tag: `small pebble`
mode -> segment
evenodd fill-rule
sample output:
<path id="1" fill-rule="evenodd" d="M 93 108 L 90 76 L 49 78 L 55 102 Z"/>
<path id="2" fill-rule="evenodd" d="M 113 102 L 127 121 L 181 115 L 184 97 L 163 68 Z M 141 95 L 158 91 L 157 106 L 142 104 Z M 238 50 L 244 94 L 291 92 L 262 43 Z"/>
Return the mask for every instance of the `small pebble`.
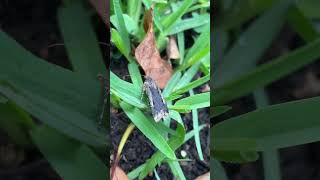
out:
<path id="1" fill-rule="evenodd" d="M 182 158 L 186 158 L 187 156 L 187 152 L 183 150 L 181 150 L 180 153 L 182 157 Z"/>

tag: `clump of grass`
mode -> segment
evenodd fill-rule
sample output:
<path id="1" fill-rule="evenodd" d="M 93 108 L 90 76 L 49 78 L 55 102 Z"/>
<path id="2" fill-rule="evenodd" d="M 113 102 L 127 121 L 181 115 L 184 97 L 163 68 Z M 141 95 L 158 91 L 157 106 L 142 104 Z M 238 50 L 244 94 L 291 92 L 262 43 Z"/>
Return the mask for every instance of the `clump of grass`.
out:
<path id="1" fill-rule="evenodd" d="M 175 154 L 175 151 L 188 140 L 193 137 L 196 143 L 199 159 L 204 160 L 203 156 L 199 134 L 201 130 L 205 125 L 199 124 L 198 113 L 198 109 L 205 108 L 210 106 L 210 92 L 194 94 L 196 88 L 208 82 L 210 75 L 210 20 L 209 16 L 210 10 L 210 1 L 195 2 L 191 0 L 171 2 L 172 1 L 159 1 L 155 2 L 147 1 L 131 1 L 121 4 L 119 0 L 113 0 L 112 4 L 111 19 L 112 26 L 111 31 L 111 41 L 117 48 L 113 54 L 120 54 L 125 58 L 120 60 L 127 59 L 129 63 L 128 68 L 131 80 L 131 82 L 124 81 L 115 75 L 111 69 L 110 76 L 110 99 L 114 107 L 122 109 L 131 121 L 153 144 L 159 150 L 143 164 L 128 174 L 131 179 L 138 177 L 142 179 L 150 172 L 156 171 L 156 166 L 163 163 L 168 163 L 174 175 L 182 179 L 186 179 Z M 168 105 L 169 111 L 169 117 L 161 122 L 155 123 L 151 116 L 143 112 L 150 106 L 141 99 L 141 92 L 143 84 L 143 77 L 135 60 L 131 52 L 133 47 L 138 45 L 145 36 L 142 23 L 144 13 L 151 7 L 154 2 L 154 15 L 155 32 L 159 51 L 165 50 L 167 36 L 173 36 L 177 38 L 180 57 L 179 61 L 172 61 L 174 69 L 174 73 L 170 80 L 167 84 L 162 93 Z M 183 119 L 185 113 L 192 113 L 193 130 L 189 132 L 185 131 Z M 191 47 L 186 47 L 185 42 L 187 38 L 193 38 L 194 42 Z M 177 127 L 175 130 L 171 128 L 172 121 L 176 121 Z M 195 74 L 202 74 L 201 78 L 194 80 Z M 193 36 L 189 36 L 185 33 L 187 30 L 193 32 Z"/>

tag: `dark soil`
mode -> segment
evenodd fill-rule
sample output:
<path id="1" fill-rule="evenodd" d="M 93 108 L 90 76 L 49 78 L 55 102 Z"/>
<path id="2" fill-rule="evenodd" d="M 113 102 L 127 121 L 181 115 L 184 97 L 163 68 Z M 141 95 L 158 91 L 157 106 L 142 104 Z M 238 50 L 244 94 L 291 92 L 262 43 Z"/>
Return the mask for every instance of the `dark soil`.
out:
<path id="1" fill-rule="evenodd" d="M 58 0 L 51 0 L 47 1 L 39 0 L 2 0 L 0 3 L 0 29 L 5 32 L 14 39 L 27 50 L 51 63 L 70 69 L 70 65 L 63 45 L 50 47 L 52 44 L 63 43 L 57 23 L 57 16 L 56 16 L 58 8 L 62 3 Z M 0 130 L 0 180 L 58 180 L 62 179 L 59 177 L 37 149 L 31 149 L 27 150 L 16 146 L 7 136 L 4 132 Z M 99 41 L 106 42 L 107 37 L 105 36 L 106 32 L 105 25 L 101 22 L 97 20 L 95 23 L 99 37 Z M 108 56 L 108 51 L 103 53 Z M 107 47 L 104 46 L 104 52 Z"/>
<path id="2" fill-rule="evenodd" d="M 320 62 L 316 62 L 270 85 L 266 89 L 271 104 L 276 104 L 301 99 L 312 97 L 320 95 L 319 89 L 315 89 L 314 85 L 320 83 Z M 280 162 L 282 177 L 283 180 L 320 180 L 320 143 L 313 143 L 304 145 L 287 148 L 279 150 L 280 156 Z M 261 63 L 288 52 L 304 45 L 304 41 L 299 38 L 287 25 L 276 39 L 273 44 L 261 60 Z M 225 163 L 223 164 L 226 169 L 231 180 L 253 180 L 264 179 L 263 172 L 262 162 L 260 159 L 259 161 L 240 165 L 238 164 L 231 164 Z M 232 111 L 222 116 L 215 119 L 214 122 L 226 120 L 231 117 L 249 112 L 255 109 L 255 105 L 252 96 L 248 96 L 235 101 L 230 104 L 233 108 Z"/>
<path id="3" fill-rule="evenodd" d="M 128 172 L 136 168 L 140 165 L 146 162 L 157 150 L 147 138 L 137 129 L 135 129 L 128 139 L 124 148 L 120 162 L 120 167 L 124 169 L 127 173 Z M 195 144 L 193 139 L 190 140 L 180 148 L 176 152 L 177 157 L 182 158 L 179 151 L 183 150 L 187 152 L 187 158 L 191 159 L 191 162 L 184 162 L 180 163 L 184 173 L 187 179 L 194 179 L 198 176 L 204 174 L 210 170 L 209 163 L 210 156 L 209 151 L 209 144 L 210 140 L 209 133 L 209 128 L 206 128 L 200 132 L 201 137 L 202 147 L 205 161 L 201 161 L 199 160 Z M 114 154 L 119 144 L 121 138 L 127 127 L 130 123 L 130 121 L 122 111 L 117 112 L 113 109 L 111 109 L 111 134 L 112 144 L 113 150 L 111 154 Z M 111 59 L 110 69 L 120 77 L 129 81 L 128 73 L 127 68 L 127 60 L 123 59 Z M 157 172 L 161 179 L 173 179 L 171 171 L 167 164 L 163 164 L 159 167 L 157 167 Z M 209 124 L 209 113 L 207 109 L 199 111 L 199 116 L 200 124 Z M 186 130 L 189 131 L 193 129 L 192 122 L 190 115 L 186 115 L 183 119 L 186 127 Z M 154 174 L 149 174 L 151 175 L 145 179 L 155 179 Z"/>

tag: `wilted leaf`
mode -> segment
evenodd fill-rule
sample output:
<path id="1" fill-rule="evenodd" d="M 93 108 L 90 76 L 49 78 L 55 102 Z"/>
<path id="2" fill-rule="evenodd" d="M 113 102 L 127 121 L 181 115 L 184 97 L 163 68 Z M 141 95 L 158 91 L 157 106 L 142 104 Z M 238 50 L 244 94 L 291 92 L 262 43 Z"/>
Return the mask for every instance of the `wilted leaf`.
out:
<path id="1" fill-rule="evenodd" d="M 154 79 L 157 83 L 160 88 L 163 89 L 171 77 L 173 72 L 172 69 L 171 65 L 169 65 L 166 61 L 162 59 L 159 52 L 157 48 L 154 34 L 153 30 L 152 11 L 152 9 L 150 9 L 145 16 L 144 21 L 144 27 L 147 32 L 145 39 L 138 46 L 135 51 L 135 56 L 138 62 L 141 66 L 145 72 L 146 75 Z"/>
<path id="2" fill-rule="evenodd" d="M 109 10 L 109 0 L 106 1 L 102 0 L 89 0 L 92 5 L 94 6 L 98 13 L 102 18 L 106 25 L 109 26 L 109 16 L 110 18 L 109 13 L 110 15 Z"/>
<path id="3" fill-rule="evenodd" d="M 125 172 L 118 166 L 115 168 L 115 171 L 114 176 L 110 179 L 113 180 L 129 180 L 129 179 Z M 110 171 L 111 173 L 111 168 Z"/>
<path id="4" fill-rule="evenodd" d="M 176 39 L 175 38 L 171 36 L 170 38 L 169 36 L 169 40 L 167 48 L 166 48 L 168 59 L 179 59 L 180 57 L 179 51 L 177 45 Z"/>
<path id="5" fill-rule="evenodd" d="M 196 178 L 195 180 L 210 180 L 210 172 L 208 172 Z"/>

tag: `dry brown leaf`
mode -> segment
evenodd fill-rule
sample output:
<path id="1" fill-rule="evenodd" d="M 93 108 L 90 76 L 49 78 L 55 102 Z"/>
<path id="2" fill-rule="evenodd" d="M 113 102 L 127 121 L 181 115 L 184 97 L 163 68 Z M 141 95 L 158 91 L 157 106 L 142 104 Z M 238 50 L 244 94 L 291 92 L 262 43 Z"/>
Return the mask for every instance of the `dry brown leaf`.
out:
<path id="1" fill-rule="evenodd" d="M 145 39 L 143 40 L 135 50 L 135 56 L 139 64 L 140 64 L 146 75 L 150 77 L 155 80 L 159 88 L 163 89 L 169 80 L 173 73 L 171 65 L 161 58 L 160 54 L 157 48 L 154 34 L 153 30 L 152 13 L 152 9 L 150 9 L 146 14 L 144 20 L 144 27 L 147 32 Z"/>
<path id="2" fill-rule="evenodd" d="M 195 180 L 210 180 L 210 172 L 208 172 L 202 175 L 197 177 Z"/>
<path id="3" fill-rule="evenodd" d="M 109 0 L 89 0 L 90 2 L 95 8 L 98 13 L 102 18 L 106 25 L 109 26 Z"/>
<path id="4" fill-rule="evenodd" d="M 129 180 L 129 178 L 126 174 L 121 168 L 117 166 L 115 169 L 114 174 L 111 180 Z M 110 168 L 110 172 L 112 171 Z"/>
<path id="5" fill-rule="evenodd" d="M 179 51 L 177 46 L 176 39 L 174 37 L 170 36 L 169 39 L 168 45 L 166 49 L 167 53 L 168 59 L 179 59 L 180 57 Z"/>

